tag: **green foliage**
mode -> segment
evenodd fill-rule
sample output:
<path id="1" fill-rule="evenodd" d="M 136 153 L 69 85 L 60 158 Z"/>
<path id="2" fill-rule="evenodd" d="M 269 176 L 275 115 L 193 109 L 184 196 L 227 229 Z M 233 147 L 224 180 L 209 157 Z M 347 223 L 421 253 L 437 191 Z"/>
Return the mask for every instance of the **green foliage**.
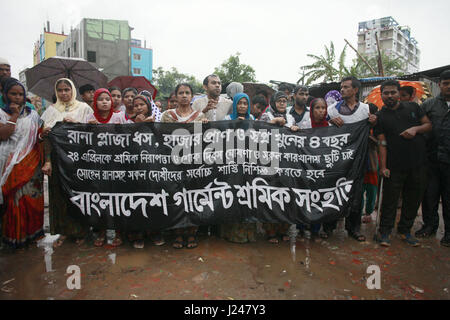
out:
<path id="1" fill-rule="evenodd" d="M 256 82 L 255 75 L 255 71 L 250 65 L 242 64 L 240 63 L 239 52 L 234 55 L 232 55 L 217 68 L 214 69 L 214 74 L 218 75 L 223 83 L 240 82 L 240 83 L 245 82 Z"/>
<path id="2" fill-rule="evenodd" d="M 374 74 L 361 58 L 358 57 L 353 60 L 353 64 L 349 68 L 345 64 L 347 45 L 343 49 L 337 61 L 336 59 L 334 43 L 330 41 L 330 45 L 328 48 L 325 44 L 325 55 L 316 56 L 318 55 L 308 54 L 307 56 L 315 60 L 312 64 L 300 67 L 302 76 L 299 80 L 298 83 L 309 85 L 315 82 L 338 82 L 343 78 L 349 76 L 354 76 L 360 78 L 379 76 L 378 74 Z M 382 59 L 385 76 L 398 76 L 403 74 L 404 64 L 400 58 L 391 58 L 382 51 Z M 375 57 L 370 58 L 364 57 L 374 70 L 378 70 L 377 58 Z"/>
<path id="3" fill-rule="evenodd" d="M 405 67 L 404 63 L 400 57 L 392 58 L 388 56 L 381 50 L 381 55 L 384 72 L 384 76 L 399 76 L 404 74 Z M 379 76 L 378 74 L 374 74 L 362 60 L 359 56 L 358 58 L 353 60 L 353 65 L 352 67 L 357 77 L 362 78 L 370 77 Z M 370 58 L 367 56 L 363 55 L 366 60 L 372 68 L 376 71 L 378 70 L 378 66 L 377 57 Z"/>
<path id="4" fill-rule="evenodd" d="M 152 83 L 158 90 L 156 100 L 163 100 L 169 96 L 171 92 L 173 92 L 178 84 L 183 83 L 189 83 L 193 88 L 194 94 L 203 92 L 202 82 L 200 82 L 193 76 L 185 74 L 179 72 L 176 68 L 172 67 L 170 71 L 165 71 L 162 67 L 158 67 L 160 68 L 153 70 L 153 78 Z"/>
<path id="5" fill-rule="evenodd" d="M 325 55 L 317 56 L 318 55 L 308 54 L 307 56 L 315 60 L 312 64 L 301 67 L 301 69 L 305 72 L 299 80 L 298 83 L 301 83 L 305 84 L 305 78 L 306 80 L 306 85 L 308 85 L 319 80 L 319 79 L 323 79 L 323 82 L 334 82 L 338 81 L 346 75 L 349 74 L 349 70 L 345 66 L 346 51 L 347 45 L 344 48 L 339 56 L 339 60 L 337 62 L 336 59 L 334 43 L 330 41 L 330 47 L 325 46 Z"/>

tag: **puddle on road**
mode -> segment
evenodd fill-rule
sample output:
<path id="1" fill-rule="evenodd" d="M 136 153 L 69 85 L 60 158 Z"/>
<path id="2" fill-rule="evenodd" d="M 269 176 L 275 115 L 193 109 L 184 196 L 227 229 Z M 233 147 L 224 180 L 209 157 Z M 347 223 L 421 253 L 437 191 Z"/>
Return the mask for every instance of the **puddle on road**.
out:
<path id="1" fill-rule="evenodd" d="M 117 249 L 95 248 L 89 243 L 80 247 L 68 241 L 58 248 L 52 248 L 57 237 L 48 235 L 35 246 L 21 253 L 7 254 L 0 251 L 0 299 L 131 299 L 245 299 L 370 299 L 450 299 L 450 254 L 448 248 L 439 247 L 436 238 L 423 242 L 423 248 L 410 248 L 398 240 L 393 240 L 392 247 L 386 250 L 371 242 L 361 244 L 347 237 L 341 225 L 327 241 L 314 242 L 307 236 L 301 241 L 293 241 L 272 245 L 261 237 L 256 243 L 244 244 L 232 244 L 213 236 L 200 238 L 199 247 L 193 250 L 175 250 L 168 244 L 162 247 L 155 247 L 148 241 L 143 251 L 134 249 L 127 243 Z M 382 273 L 382 290 L 368 290 L 365 285 L 367 275 L 366 270 L 369 265 L 379 265 Z M 71 265 L 78 265 L 81 270 L 81 290 L 69 291 L 66 285 L 66 268 Z M 363 232 L 369 235 L 374 226 L 363 226 Z"/>

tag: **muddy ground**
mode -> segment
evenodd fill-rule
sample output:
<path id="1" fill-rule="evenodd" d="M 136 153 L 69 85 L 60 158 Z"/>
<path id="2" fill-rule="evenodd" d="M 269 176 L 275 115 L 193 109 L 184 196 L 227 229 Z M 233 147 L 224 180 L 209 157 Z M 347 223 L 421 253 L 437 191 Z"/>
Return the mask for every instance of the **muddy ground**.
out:
<path id="1" fill-rule="evenodd" d="M 390 248 L 383 248 L 372 241 L 376 222 L 363 226 L 362 231 L 369 237 L 367 242 L 359 243 L 347 236 L 341 221 L 331 239 L 318 241 L 298 238 L 294 255 L 290 243 L 270 244 L 262 236 L 256 243 L 242 244 L 233 244 L 214 236 L 200 235 L 199 247 L 191 250 L 175 250 L 168 244 L 158 247 L 147 241 L 144 250 L 135 249 L 127 242 L 115 249 L 107 246 L 100 248 L 93 247 L 91 241 L 79 246 L 67 240 L 60 248 L 52 249 L 52 242 L 56 237 L 49 236 L 37 245 L 15 253 L 0 250 L 0 299 L 55 299 L 59 300 L 76 299 L 102 299 L 201 300 L 269 300 L 326 299 L 337 300 L 360 299 L 368 300 L 381 299 L 433 299 L 446 300 L 450 298 L 450 248 L 439 246 L 439 240 L 443 235 L 442 223 L 435 238 L 422 241 L 420 247 L 412 248 L 395 237 Z M 66 283 L 69 276 L 66 269 L 72 265 L 79 266 L 81 273 L 81 289 L 69 290 Z M 371 274 L 367 273 L 367 268 L 372 265 L 380 266 L 381 274 L 381 289 L 368 290 L 366 283 Z M 416 219 L 415 231 L 421 226 L 421 216 Z"/>

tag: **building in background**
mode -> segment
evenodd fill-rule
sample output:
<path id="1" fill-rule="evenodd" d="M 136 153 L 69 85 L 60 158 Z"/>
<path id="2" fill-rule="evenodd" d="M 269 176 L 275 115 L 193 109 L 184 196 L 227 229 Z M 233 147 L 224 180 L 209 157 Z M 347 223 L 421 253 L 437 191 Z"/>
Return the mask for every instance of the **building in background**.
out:
<path id="1" fill-rule="evenodd" d="M 44 32 L 40 36 L 39 40 L 35 42 L 34 46 L 33 55 L 33 65 L 36 65 L 46 59 L 57 55 L 57 47 L 68 37 L 62 32 L 61 34 L 52 32 L 50 32 L 50 23 L 48 20 L 46 28 L 44 26 Z"/>
<path id="2" fill-rule="evenodd" d="M 399 57 L 403 60 L 405 67 L 404 72 L 408 74 L 419 72 L 420 60 L 420 51 L 418 47 L 418 42 L 411 35 L 411 29 L 406 26 L 400 26 L 394 18 L 390 17 L 384 17 L 384 18 L 362 22 L 359 23 L 358 38 L 358 52 L 366 55 L 370 57 L 378 56 L 378 51 L 375 34 L 377 33 L 380 45 L 380 49 L 388 56 L 393 57 Z"/>
<path id="3" fill-rule="evenodd" d="M 95 66 L 106 75 L 109 81 L 118 76 L 145 76 L 148 80 L 152 80 L 153 54 L 153 50 L 142 46 L 141 40 L 131 39 L 131 32 L 133 28 L 129 26 L 128 21 L 124 20 L 116 20 L 86 19 L 85 17 L 75 29 L 72 29 L 67 37 L 58 47 L 56 54 L 57 56 L 83 58 Z"/>
<path id="4" fill-rule="evenodd" d="M 132 28 L 128 25 L 128 21 L 118 20 L 111 20 L 89 19 L 84 18 L 74 30 L 73 28 L 67 38 L 59 45 L 56 53 L 58 56 L 82 58 L 91 63 L 106 75 L 109 81 L 118 76 L 130 75 L 130 48 L 131 32 Z"/>
<path id="5" fill-rule="evenodd" d="M 146 44 L 144 41 L 144 47 L 142 47 L 142 41 L 135 39 L 131 39 L 130 45 L 131 75 L 134 76 L 145 76 L 148 80 L 152 80 L 153 56 L 153 50 L 150 48 L 146 48 Z"/>

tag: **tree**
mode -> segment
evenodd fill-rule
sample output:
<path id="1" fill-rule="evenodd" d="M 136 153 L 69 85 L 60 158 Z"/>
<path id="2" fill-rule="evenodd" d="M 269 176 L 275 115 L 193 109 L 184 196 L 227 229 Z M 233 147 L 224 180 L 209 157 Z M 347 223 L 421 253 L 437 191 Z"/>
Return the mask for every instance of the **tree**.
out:
<path id="1" fill-rule="evenodd" d="M 336 59 L 334 43 L 331 40 L 329 49 L 325 44 L 325 56 L 319 56 L 312 54 L 306 55 L 316 61 L 310 65 L 302 66 L 300 70 L 307 71 L 302 76 L 297 83 L 305 83 L 306 78 L 306 86 L 322 78 L 322 82 L 333 82 L 338 81 L 350 73 L 348 69 L 345 67 L 345 63 L 347 44 L 340 54 L 338 62 Z"/>
<path id="2" fill-rule="evenodd" d="M 319 80 L 322 82 L 338 82 L 343 78 L 349 76 L 354 76 L 358 78 L 375 77 L 380 75 L 373 73 L 363 60 L 359 57 L 353 60 L 353 64 L 349 67 L 345 66 L 347 44 L 340 54 L 338 62 L 336 61 L 335 50 L 333 42 L 330 42 L 330 47 L 325 46 L 325 55 L 318 56 L 311 54 L 306 55 L 311 58 L 315 59 L 314 63 L 301 67 L 302 75 L 298 82 L 304 84 L 306 79 L 306 85 L 308 85 Z M 381 50 L 382 62 L 385 76 L 398 76 L 403 74 L 403 70 L 405 69 L 403 61 L 399 57 L 393 58 L 386 55 L 383 50 Z M 371 58 L 362 55 L 374 70 L 378 70 L 378 60 L 376 56 Z"/>
<path id="3" fill-rule="evenodd" d="M 242 64 L 240 62 L 240 54 L 238 51 L 235 55 L 231 55 L 227 60 L 222 63 L 220 67 L 216 68 L 215 69 L 214 73 L 219 76 L 222 82 L 222 83 L 241 82 L 239 83 L 248 82 L 256 82 L 255 75 L 255 71 L 250 65 Z"/>
<path id="4" fill-rule="evenodd" d="M 402 59 L 398 57 L 392 58 L 394 57 L 387 56 L 383 50 L 381 50 L 381 58 L 383 66 L 385 76 L 399 76 L 404 74 L 405 65 Z M 351 68 L 352 74 L 359 78 L 374 77 L 379 76 L 378 74 L 374 74 L 366 64 L 359 57 L 353 60 L 353 64 Z M 363 56 L 369 64 L 374 70 L 378 70 L 378 66 L 377 57 L 373 57 L 369 58 L 368 56 L 364 55 Z"/>
<path id="5" fill-rule="evenodd" d="M 160 67 L 153 71 L 153 84 L 158 88 L 158 93 L 156 99 L 161 100 L 168 97 L 170 93 L 174 91 L 177 85 L 181 83 L 189 83 L 193 88 L 194 94 L 203 92 L 202 82 L 200 82 L 193 76 L 185 74 L 179 72 L 176 68 L 172 67 L 170 71 L 166 71 L 161 67 Z"/>

